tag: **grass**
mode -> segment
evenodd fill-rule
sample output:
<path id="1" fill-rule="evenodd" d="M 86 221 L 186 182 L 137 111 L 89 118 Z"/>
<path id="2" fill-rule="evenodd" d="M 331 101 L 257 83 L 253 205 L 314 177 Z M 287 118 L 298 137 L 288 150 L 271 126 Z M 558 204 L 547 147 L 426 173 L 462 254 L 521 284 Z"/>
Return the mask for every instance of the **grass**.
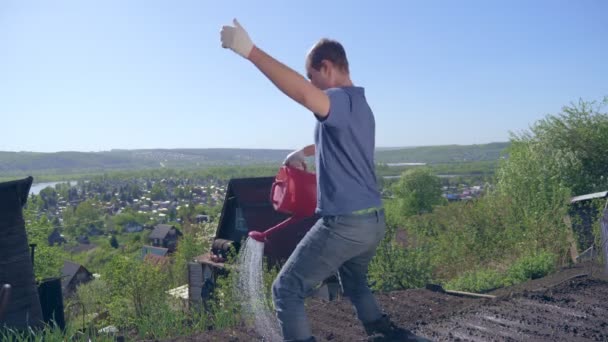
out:
<path id="1" fill-rule="evenodd" d="M 68 324 L 63 332 L 60 327 L 56 325 L 45 324 L 44 326 L 38 329 L 20 330 L 8 328 L 0 328 L 0 341 L 7 342 L 33 342 L 31 341 L 50 342 L 79 341 L 88 341 L 89 339 L 92 341 L 106 342 L 111 342 L 115 340 L 113 336 L 109 335 L 99 335 L 94 332 L 84 332 L 69 324 Z"/>
<path id="2" fill-rule="evenodd" d="M 555 270 L 556 257 L 551 253 L 542 251 L 540 252 L 531 254 L 522 257 L 516 261 L 508 268 L 506 272 L 500 272 L 493 268 L 480 269 L 466 272 L 460 276 L 449 281 L 445 285 L 446 289 L 483 293 L 500 288 L 509 286 L 546 276 Z"/>

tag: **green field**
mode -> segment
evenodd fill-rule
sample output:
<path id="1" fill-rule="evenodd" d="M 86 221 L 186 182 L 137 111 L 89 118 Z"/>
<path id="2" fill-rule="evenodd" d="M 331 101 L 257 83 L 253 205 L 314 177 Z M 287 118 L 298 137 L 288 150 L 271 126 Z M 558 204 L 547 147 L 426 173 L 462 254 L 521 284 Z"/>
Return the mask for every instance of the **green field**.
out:
<path id="1" fill-rule="evenodd" d="M 106 152 L 64 152 L 48 153 L 26 152 L 0 152 L 0 181 L 33 175 L 37 181 L 50 181 L 85 178 L 89 176 L 116 171 L 129 171 L 163 169 L 186 169 L 197 170 L 213 167 L 228 166 L 232 167 L 257 166 L 267 167 L 272 170 L 283 161 L 289 150 L 251 149 L 156 149 L 152 150 L 114 150 Z M 469 174 L 476 173 L 491 173 L 503 150 L 507 147 L 509 143 L 493 143 L 480 145 L 454 145 L 430 146 L 390 149 L 378 149 L 376 156 L 380 175 L 395 175 L 407 167 L 390 167 L 383 165 L 393 163 L 424 163 L 441 173 Z"/>

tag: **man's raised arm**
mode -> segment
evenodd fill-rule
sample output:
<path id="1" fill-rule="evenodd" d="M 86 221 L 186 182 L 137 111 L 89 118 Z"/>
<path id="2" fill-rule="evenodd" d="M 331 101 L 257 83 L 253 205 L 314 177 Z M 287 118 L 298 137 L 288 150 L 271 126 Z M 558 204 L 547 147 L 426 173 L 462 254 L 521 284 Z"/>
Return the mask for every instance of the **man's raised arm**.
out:
<path id="1" fill-rule="evenodd" d="M 250 61 L 280 90 L 292 99 L 319 116 L 324 117 L 328 115 L 330 107 L 330 102 L 329 98 L 323 91 L 316 87 L 308 81 L 301 75 L 277 60 L 253 44 L 248 34 L 235 18 L 234 20 L 234 26 L 223 26 L 221 32 L 221 39 L 223 48 L 228 48 Z"/>

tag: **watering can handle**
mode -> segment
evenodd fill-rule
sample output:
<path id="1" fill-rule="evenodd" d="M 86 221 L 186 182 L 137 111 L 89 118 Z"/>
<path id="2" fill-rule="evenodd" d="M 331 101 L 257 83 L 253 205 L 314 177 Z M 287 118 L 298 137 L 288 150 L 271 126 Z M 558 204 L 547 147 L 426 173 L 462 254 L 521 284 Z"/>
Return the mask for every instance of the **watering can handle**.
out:
<path id="1" fill-rule="evenodd" d="M 271 187 L 270 196 L 270 200 L 273 205 L 278 204 L 279 202 L 275 200 L 273 195 L 276 187 L 279 185 L 285 183 L 282 181 L 274 181 Z"/>
<path id="2" fill-rule="evenodd" d="M 304 217 L 300 216 L 291 216 L 274 226 L 270 228 L 263 232 L 266 237 L 271 235 L 274 232 L 280 230 L 289 225 L 294 224 L 304 219 Z"/>

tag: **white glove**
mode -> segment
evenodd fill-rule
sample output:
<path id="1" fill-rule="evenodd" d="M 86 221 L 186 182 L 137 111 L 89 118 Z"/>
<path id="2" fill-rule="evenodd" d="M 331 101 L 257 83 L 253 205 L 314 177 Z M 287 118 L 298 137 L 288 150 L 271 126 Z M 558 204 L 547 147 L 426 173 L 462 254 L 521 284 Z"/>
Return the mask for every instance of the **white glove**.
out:
<path id="1" fill-rule="evenodd" d="M 283 163 L 285 165 L 291 166 L 300 169 L 305 170 L 307 169 L 305 159 L 306 157 L 303 151 L 304 150 L 297 150 L 295 151 L 290 153 L 285 159 Z"/>
<path id="2" fill-rule="evenodd" d="M 233 19 L 234 26 L 223 26 L 221 32 L 221 40 L 223 48 L 229 48 L 243 57 L 247 59 L 254 45 L 248 34 L 242 26 L 238 22 L 236 19 Z"/>

